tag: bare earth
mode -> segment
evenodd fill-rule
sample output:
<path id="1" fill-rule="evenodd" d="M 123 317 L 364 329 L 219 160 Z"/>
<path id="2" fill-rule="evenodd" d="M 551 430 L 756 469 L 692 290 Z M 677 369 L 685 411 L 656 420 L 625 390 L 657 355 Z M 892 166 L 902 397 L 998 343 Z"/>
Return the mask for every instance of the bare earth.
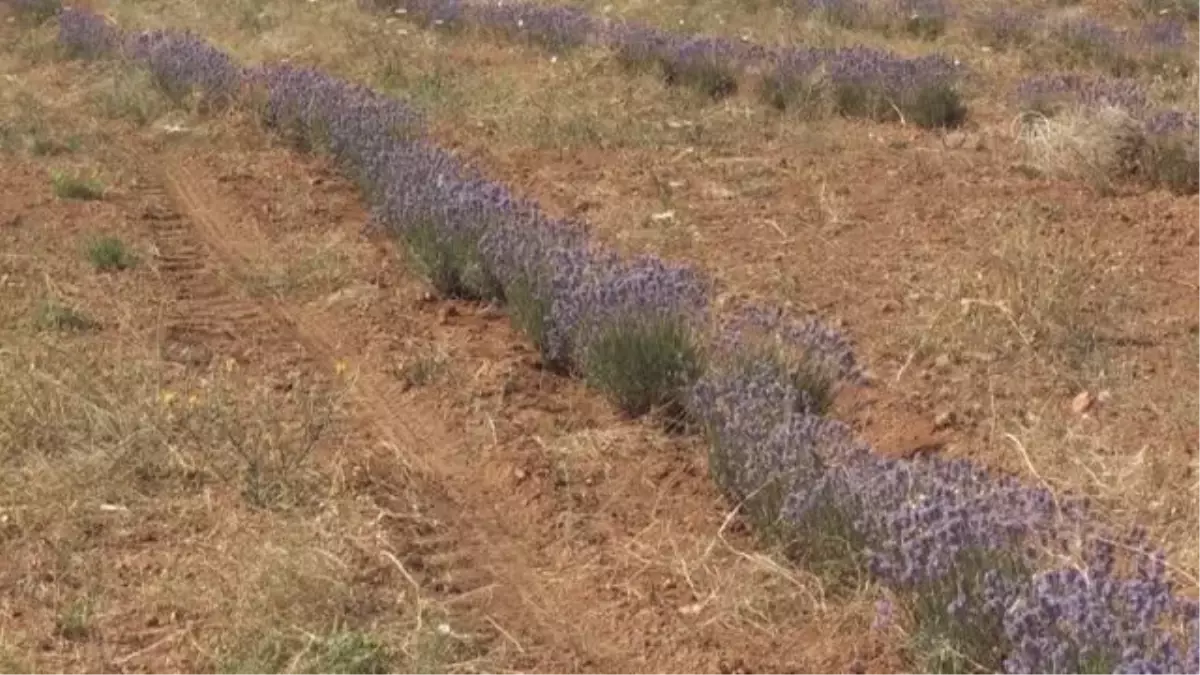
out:
<path id="1" fill-rule="evenodd" d="M 784 563 L 750 534 L 708 478 L 703 442 L 669 435 L 649 422 L 627 421 L 581 384 L 540 371 L 536 354 L 494 308 L 433 298 L 396 243 L 364 235 L 366 216 L 355 189 L 322 161 L 281 146 L 239 113 L 213 119 L 170 108 L 146 83 L 117 65 L 63 61 L 52 53 L 53 29 L 7 24 L 0 15 L 0 415 L 0 669 L 12 671 L 297 671 L 778 672 L 901 671 L 907 667 L 902 630 L 871 628 L 881 591 L 869 585 L 828 594 L 819 578 Z M 202 22 L 184 2 L 111 2 L 108 11 L 128 26 L 192 26 L 246 60 L 289 56 L 377 86 L 414 91 L 434 118 L 436 138 L 556 214 L 583 215 L 609 245 L 696 262 L 720 283 L 722 298 L 760 298 L 834 319 L 856 341 L 874 384 L 846 394 L 838 410 L 884 453 L 958 456 L 1097 498 L 1107 517 L 1144 524 L 1168 549 L 1182 580 L 1195 584 L 1197 563 L 1197 346 L 1200 280 L 1197 198 L 1131 186 L 1103 196 L 1079 182 L 1025 173 L 999 95 L 984 94 L 968 128 L 956 135 L 838 119 L 804 124 L 755 109 L 749 94 L 712 108 L 646 80 L 627 81 L 595 54 L 553 65 L 537 50 L 470 36 L 446 37 L 381 21 L 345 2 L 255 4 L 267 27 L 244 25 L 245 7 L 230 0 Z M 87 244 L 97 235 L 116 235 L 138 258 L 127 270 L 95 270 Z M 52 191 L 51 171 L 95 175 L 105 190 L 101 200 L 65 200 Z M 994 76 L 1012 81 L 1003 61 Z"/>

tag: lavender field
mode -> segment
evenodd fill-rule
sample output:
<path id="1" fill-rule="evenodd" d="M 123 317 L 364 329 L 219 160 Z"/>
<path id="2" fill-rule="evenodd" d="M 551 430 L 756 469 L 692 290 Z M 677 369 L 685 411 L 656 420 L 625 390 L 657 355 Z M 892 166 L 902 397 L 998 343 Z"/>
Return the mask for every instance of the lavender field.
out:
<path id="1" fill-rule="evenodd" d="M 514 644 L 525 661 L 485 646 L 480 660 L 442 655 L 425 663 L 410 649 L 355 638 L 367 661 L 302 661 L 305 652 L 337 654 L 335 639 L 313 640 L 293 660 L 254 662 L 261 667 L 366 670 L 635 669 L 765 670 L 860 669 L 941 672 L 1200 672 L 1200 607 L 1197 603 L 1195 405 L 1167 419 L 1165 391 L 1195 390 L 1195 292 L 1176 286 L 1160 304 L 1164 287 L 1148 268 L 1184 270 L 1196 256 L 1197 133 L 1195 5 L 1136 6 L 1121 29 L 1079 12 L 955 6 L 944 2 L 800 2 L 745 9 L 745 28 L 767 25 L 759 39 L 738 34 L 734 7 L 715 25 L 663 28 L 651 17 L 615 18 L 598 6 L 420 0 L 323 7 L 312 31 L 369 35 L 323 63 L 320 52 L 283 56 L 316 33 L 287 33 L 305 10 L 262 3 L 223 7 L 205 31 L 184 9 L 116 2 L 110 11 L 24 0 L 11 3 L 18 31 L 45 35 L 46 63 L 143 79 L 161 110 L 181 111 L 190 126 L 239 124 L 285 153 L 331 163 L 366 205 L 359 235 L 396 243 L 405 268 L 454 314 L 500 311 L 528 348 L 540 378 L 583 384 L 578 395 L 604 402 L 614 419 L 665 439 L 630 451 L 691 453 L 693 460 L 621 457 L 632 480 L 641 461 L 698 462 L 714 485 L 720 529 L 684 518 L 702 539 L 744 522 L 747 545 L 787 578 L 821 590 L 821 608 L 861 606 L 868 619 L 825 639 L 874 644 L 874 651 L 840 663 L 803 650 L 786 663 L 761 663 L 737 628 L 774 615 L 734 613 L 702 624 L 719 662 L 658 660 L 634 644 L 602 643 L 577 661 L 531 656 L 570 652 L 501 597 L 485 610 L 506 619 L 494 640 Z M 1046 222 L 983 225 L 992 214 L 1019 210 L 1022 191 L 1043 200 L 1045 213 L 1100 208 L 1153 214 L 1163 223 L 1134 236 Z M 608 193 L 613 201 L 645 200 L 648 217 L 636 218 L 569 191 L 626 185 L 618 176 L 647 167 L 657 188 Z M 768 172 L 737 174 L 760 155 L 784 172 L 799 164 L 812 179 L 830 161 L 849 182 L 831 192 Z M 619 522 L 648 515 L 609 478 L 595 478 L 605 516 Z M 476 505 L 511 491 L 467 473 L 413 468 L 425 480 L 479 488 Z M 928 250 L 916 240 L 961 241 L 935 219 L 976 232 L 982 253 Z M 602 112 L 586 127 L 565 103 L 612 94 L 627 110 Z M 1120 444 L 1157 436 L 1163 455 L 1120 465 Z M 1125 332 L 1144 327 L 1169 333 L 1181 321 L 1183 342 L 1159 338 L 1126 353 Z M 564 614 L 618 611 L 578 590 L 560 596 Z M 656 650 L 691 644 L 682 625 L 660 631 Z M 1010 438 L 1021 453 L 1015 466 L 995 456 L 994 437 Z M 1120 285 L 1130 305 L 1161 312 L 1126 318 L 1109 289 Z M 488 99 L 470 77 L 506 82 L 508 98 Z M 386 52 L 368 73 L 363 58 L 391 43 L 415 43 L 410 52 Z M 938 413 L 925 437 L 896 441 L 932 412 Z M 692 182 L 731 185 L 688 200 Z M 528 553 L 511 552 L 488 565 L 520 567 Z M 774 610 L 805 617 L 816 611 L 794 600 Z M 589 543 L 592 561 L 607 557 L 607 534 Z M 763 629 L 786 644 L 805 627 Z M 525 577 L 509 570 L 492 585 L 519 587 Z M 392 398 L 363 404 L 403 417 Z M 655 163 L 682 150 L 696 166 Z M 1059 399 L 1060 417 L 1025 401 Z M 973 397 L 984 382 L 990 398 L 990 418 Z M 476 524 L 493 543 L 513 530 Z M 877 322 L 900 313 L 921 330 Z M 661 111 L 693 122 L 651 125 Z M 760 219 L 782 235 L 749 233 Z M 915 361 L 921 382 L 900 385 Z M 1110 279 L 1127 266 L 1146 277 Z M 790 191 L 812 189 L 812 207 Z M 1123 409 L 1141 397 L 1159 405 Z M 551 87 L 579 87 L 561 99 Z"/>

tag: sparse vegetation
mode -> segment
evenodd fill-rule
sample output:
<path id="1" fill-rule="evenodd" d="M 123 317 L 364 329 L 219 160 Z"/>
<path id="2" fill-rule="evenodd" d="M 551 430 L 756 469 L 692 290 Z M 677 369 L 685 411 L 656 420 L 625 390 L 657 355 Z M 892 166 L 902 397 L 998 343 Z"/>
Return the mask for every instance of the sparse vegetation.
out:
<path id="1" fill-rule="evenodd" d="M 63 303 L 56 299 L 51 298 L 43 300 L 39 303 L 34 323 L 41 329 L 71 332 L 78 332 L 90 330 L 98 327 L 97 322 L 86 314 Z"/>
<path id="2" fill-rule="evenodd" d="M 80 641 L 88 637 L 92 620 L 92 603 L 86 599 L 80 599 L 68 603 L 61 611 L 56 623 L 56 631 L 59 636 L 66 640 L 74 642 Z"/>
<path id="3" fill-rule="evenodd" d="M 124 270 L 136 265 L 138 260 L 135 254 L 127 248 L 125 244 L 120 238 L 113 236 L 100 236 L 92 240 L 87 247 L 87 258 L 96 269 L 105 271 L 114 270 Z"/>
<path id="4" fill-rule="evenodd" d="M 51 182 L 53 190 L 55 196 L 61 199 L 80 200 L 101 200 L 104 195 L 104 185 L 94 177 L 86 177 L 77 173 L 70 173 L 60 170 L 51 172 Z"/>
<path id="5" fill-rule="evenodd" d="M 138 126 L 145 126 L 159 118 L 167 110 L 166 99 L 154 86 L 150 75 L 141 69 L 118 63 L 101 82 L 93 95 L 93 100 L 100 113 L 108 118 L 129 120 Z"/>
<path id="6" fill-rule="evenodd" d="M 622 410 L 631 415 L 642 415 L 652 411 L 661 411 L 670 417 L 678 417 L 683 413 L 685 393 L 704 368 L 697 337 L 684 318 L 659 315 L 653 318 L 632 317 L 601 328 L 599 335 L 588 339 L 583 358 L 584 376 L 590 384 L 608 397 Z"/>
<path id="7" fill-rule="evenodd" d="M 372 675 L 392 672 L 392 659 L 383 646 L 368 634 L 350 630 L 332 632 L 326 635 L 291 635 L 275 630 L 248 646 L 246 654 L 228 654 L 219 671 L 227 673 L 281 673 L 285 672 Z"/>

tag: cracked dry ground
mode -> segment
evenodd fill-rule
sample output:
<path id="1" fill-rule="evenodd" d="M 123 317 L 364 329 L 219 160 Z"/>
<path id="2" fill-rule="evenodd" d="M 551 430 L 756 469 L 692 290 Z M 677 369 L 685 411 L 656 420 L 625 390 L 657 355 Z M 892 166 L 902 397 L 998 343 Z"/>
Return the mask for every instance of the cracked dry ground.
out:
<path id="1" fill-rule="evenodd" d="M 45 138 L 76 137 L 72 151 L 37 153 L 21 142 L 5 150 L 0 201 L 0 291 L 6 296 L 1 354 L 6 375 L 46 371 L 37 386 L 11 391 L 14 410 L 25 393 L 51 391 L 70 403 L 73 390 L 46 385 L 94 371 L 113 381 L 145 371 L 151 374 L 128 391 L 111 388 L 89 410 L 102 411 L 148 399 L 126 423 L 123 449 L 168 405 L 162 393 L 194 391 L 201 401 L 223 381 L 231 392 L 221 434 L 189 427 L 188 437 L 149 444 L 135 471 L 70 447 L 52 459 L 4 450 L 13 483 L 0 501 L 0 530 L 8 563 L 0 569 L 0 662 L 19 669 L 132 671 L 327 667 L 316 632 L 353 629 L 382 641 L 389 669 L 650 672 L 885 670 L 902 666 L 887 636 L 872 634 L 873 597 L 825 598 L 818 582 L 775 564 L 733 517 L 706 474 L 703 447 L 695 440 L 668 437 L 648 423 L 626 421 L 579 384 L 540 371 L 532 351 L 491 308 L 432 299 L 392 242 L 362 236 L 366 215 L 354 190 L 325 164 L 273 145 L 259 129 L 241 119 L 186 120 L 182 133 L 95 116 L 90 101 L 105 66 L 28 61 L 6 54 L 3 66 L 21 97 L 5 99 L 6 121 L 36 111 Z M 302 390 L 337 402 L 314 447 L 311 469 L 289 500 L 247 487 L 288 458 L 248 459 L 245 449 L 220 471 L 207 465 L 229 438 L 247 439 L 258 422 L 238 417 L 241 392 L 266 392 L 263 415 L 282 418 L 263 446 L 310 422 L 311 408 L 293 404 Z M 98 319 L 86 330 L 47 335 L 27 330 L 37 298 L 47 294 Z M 117 234 L 139 254 L 138 264 L 120 273 L 90 270 L 78 243 L 97 233 Z M 78 202 L 54 197 L 47 174 L 56 169 L 95 171 L 106 188 L 102 201 Z M 10 411 L 0 440 L 13 443 L 35 423 Z M 72 422 L 49 410 L 37 422 L 48 432 Z M 188 455 L 189 437 L 212 443 Z"/>

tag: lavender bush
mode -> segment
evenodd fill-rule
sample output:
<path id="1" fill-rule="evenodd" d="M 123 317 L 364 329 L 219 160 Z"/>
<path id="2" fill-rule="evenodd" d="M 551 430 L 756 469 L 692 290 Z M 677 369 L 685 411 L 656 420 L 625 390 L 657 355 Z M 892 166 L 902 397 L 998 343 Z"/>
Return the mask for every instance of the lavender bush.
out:
<path id="1" fill-rule="evenodd" d="M 867 543 L 867 560 L 873 575 L 895 589 L 906 590 L 907 604 L 917 628 L 916 639 L 927 659 L 926 668 L 941 672 L 959 672 L 969 666 L 998 669 L 1008 649 L 1001 626 L 1005 604 L 997 590 L 1019 588 L 1037 561 L 1030 546 L 1035 543 L 1055 544 L 1061 534 L 1077 532 L 1083 517 L 1082 505 L 1073 502 L 1059 503 L 1047 490 L 1028 487 L 1011 478 L 996 478 L 965 461 L 923 460 L 904 462 L 861 453 L 856 461 L 847 465 L 847 480 L 857 485 L 853 497 L 860 505 L 857 525 Z"/>
<path id="2" fill-rule="evenodd" d="M 1200 129 L 1200 123 L 1195 112 L 1169 110 L 1158 112 L 1148 116 L 1144 124 L 1145 140 L 1139 160 L 1139 165 L 1146 179 L 1151 183 L 1162 185 L 1179 194 L 1196 194 L 1200 189 L 1200 147 L 1197 140 Z"/>
<path id="3" fill-rule="evenodd" d="M 1148 98 L 1143 85 L 1137 80 L 1129 78 L 1114 78 L 1099 76 L 1089 76 L 1077 73 L 1056 73 L 1027 78 L 1019 84 L 1016 93 L 1018 101 L 1024 109 L 1051 116 L 1076 106 L 1093 107 L 1116 107 L 1137 114 L 1146 109 Z"/>
<path id="4" fill-rule="evenodd" d="M 608 27 L 604 34 L 604 41 L 613 51 L 617 59 L 623 66 L 632 71 L 641 72 L 648 68 L 658 67 L 661 62 L 687 38 L 637 22 L 620 22 Z"/>
<path id="5" fill-rule="evenodd" d="M 58 42 L 68 55 L 76 58 L 93 59 L 112 55 L 119 49 L 122 37 L 120 31 L 106 22 L 102 16 L 77 8 L 65 8 L 59 14 L 59 31 Z"/>
<path id="6" fill-rule="evenodd" d="M 1167 576 L 1162 553 L 1146 549 L 1145 543 L 1135 532 L 1128 542 L 1121 542 L 1135 557 L 1132 573 L 1120 574 L 1118 548 L 1110 541 L 1099 537 L 1089 542 L 1081 567 L 1062 567 L 1034 574 L 1032 581 L 1015 598 L 1005 614 L 1003 628 L 1012 648 L 1004 662 L 1005 671 L 1013 673 L 1195 673 L 1200 671 L 1200 629 L 1196 601 L 1179 598 Z"/>
<path id="7" fill-rule="evenodd" d="M 953 17 L 953 6 L 946 0 L 894 0 L 889 11 L 894 18 L 891 23 L 902 31 L 919 38 L 929 40 L 935 39 L 944 33 L 949 22 Z"/>
<path id="8" fill-rule="evenodd" d="M 551 220 L 542 215 L 531 205 L 514 205 L 514 218 L 484 233 L 480 240 L 480 250 L 509 307 L 510 316 L 515 326 L 529 337 L 542 356 L 543 364 L 553 370 L 565 372 L 570 368 L 572 326 L 564 324 L 556 293 L 577 283 L 590 258 L 586 229 L 577 223 Z"/>
<path id="9" fill-rule="evenodd" d="M 794 11 L 801 16 L 817 18 L 833 25 L 848 29 L 861 28 L 868 26 L 872 21 L 871 8 L 867 0 L 794 0 L 793 7 Z"/>
<path id="10" fill-rule="evenodd" d="M 1161 185 L 1180 194 L 1197 193 L 1198 178 L 1197 115 L 1191 112 L 1151 109 L 1146 91 L 1139 81 L 1132 79 L 1092 77 L 1069 73 L 1045 75 L 1027 79 L 1018 86 L 1016 97 L 1027 115 L 1053 117 L 1069 114 L 1084 116 L 1100 114 L 1107 109 L 1119 109 L 1128 120 L 1109 132 L 1114 137 L 1106 140 L 1117 158 L 1108 169 L 1120 178 L 1136 178 L 1153 185 Z"/>
<path id="11" fill-rule="evenodd" d="M 719 99 L 737 92 L 739 72 L 758 54 L 740 43 L 717 37 L 689 37 L 668 32 L 637 23 L 622 23 L 611 27 L 606 33 L 605 41 L 613 50 L 619 62 L 632 71 L 644 71 L 648 68 L 657 68 L 661 70 L 665 83 L 669 86 L 689 86 L 715 99 Z"/>
<path id="12" fill-rule="evenodd" d="M 578 318 L 575 341 L 579 350 L 578 364 L 586 380 L 628 414 L 637 416 L 657 409 L 673 419 L 681 419 L 685 406 L 685 394 L 703 368 L 699 336 L 707 315 L 708 284 L 690 267 L 670 265 L 653 256 L 638 258 L 627 262 L 608 256 L 595 256 L 575 287 L 562 300 L 573 306 L 567 311 Z"/>
<path id="13" fill-rule="evenodd" d="M 1142 14 L 1156 17 L 1169 16 L 1179 17 L 1195 23 L 1200 16 L 1200 1 L 1196 0 L 1141 0 L 1136 9 Z"/>
<path id="14" fill-rule="evenodd" d="M 34 23 L 41 23 L 57 15 L 63 8 L 61 0 L 9 0 L 7 4 L 10 4 L 16 15 Z"/>
<path id="15" fill-rule="evenodd" d="M 481 240 L 489 228 L 498 226 L 509 218 L 514 200 L 502 187 L 462 170 L 448 154 L 422 143 L 394 149 L 385 168 L 387 180 L 382 185 L 373 214 L 378 222 L 407 243 L 411 252 L 433 284 L 444 296 L 468 298 L 501 298 L 503 291 L 480 250 Z"/>
<path id="16" fill-rule="evenodd" d="M 945 57 L 936 55 L 905 59 L 884 51 L 866 47 L 853 47 L 835 50 L 795 48 L 777 53 L 763 77 L 760 93 L 764 100 L 778 109 L 814 112 L 829 106 L 836 113 L 850 117 L 863 117 L 880 121 L 904 119 L 924 127 L 952 127 L 961 124 L 967 114 L 958 92 L 959 68 Z"/>
<path id="17" fill-rule="evenodd" d="M 840 113 L 882 120 L 905 118 L 925 127 L 957 126 L 966 114 L 957 89 L 957 70 L 942 56 L 905 59 L 885 52 L 860 47 L 836 51 L 795 48 L 779 51 L 720 37 L 682 35 L 637 22 L 604 22 L 572 6 L 489 0 L 475 5 L 462 5 L 463 0 L 360 0 L 360 6 L 374 10 L 400 8 L 427 23 L 430 16 L 441 16 L 446 22 L 463 21 L 560 52 L 588 43 L 606 45 L 624 67 L 637 73 L 656 68 L 668 86 L 689 86 L 718 101 L 737 92 L 742 74 L 752 65 L 768 65 L 761 89 L 762 98 L 777 108 L 816 111 L 832 100 Z M 953 12 L 947 0 L 892 0 L 899 27 L 931 38 L 940 32 Z M 869 16 L 868 5 L 860 0 L 805 0 L 796 8 L 803 13 Z M 827 82 L 820 77 L 827 63 L 842 76 Z"/>
<path id="18" fill-rule="evenodd" d="M 422 27 L 449 30 L 455 30 L 467 25 L 467 12 L 468 6 L 465 0 L 358 0 L 358 6 L 364 11 L 402 15 Z"/>
<path id="19" fill-rule="evenodd" d="M 155 45 L 141 61 L 161 74 L 161 85 L 226 91 L 225 63 L 236 70 L 241 92 L 261 97 L 260 111 L 267 125 L 305 136 L 312 147 L 329 152 L 359 180 L 372 204 L 373 221 L 407 240 L 442 287 L 526 304 L 524 324 L 546 353 L 569 364 L 631 413 L 673 402 L 702 424 L 711 439 L 713 476 L 756 522 L 779 533 L 791 556 L 853 567 L 859 565 L 901 592 L 932 655 L 930 668 L 1145 672 L 1167 669 L 1197 671 L 1196 604 L 1178 600 L 1155 553 L 1131 574 L 1119 575 L 1104 549 L 1091 549 L 1086 570 L 1035 572 L 1040 549 L 1067 550 L 1083 527 L 1083 507 L 1007 478 L 996 478 L 965 462 L 883 459 L 853 438 L 852 429 L 820 416 L 838 382 L 854 379 L 858 370 L 845 339 L 814 322 L 791 324 L 775 313 L 752 311 L 731 325 L 706 364 L 698 330 L 706 322 L 708 287 L 693 271 L 651 258 L 625 260 L 586 245 L 581 226 L 552 220 L 425 141 L 408 107 L 313 71 L 279 65 L 240 70 L 178 34 L 134 35 L 128 44 Z M 123 36 L 94 15 L 66 9 L 59 38 L 78 55 L 114 54 Z M 1194 119 L 1164 116 L 1147 122 L 1147 133 L 1195 129 Z M 852 69 L 840 80 L 871 79 Z"/>
<path id="20" fill-rule="evenodd" d="M 1144 56 L 1144 64 L 1154 72 L 1176 76 L 1188 76 L 1196 66 L 1195 50 L 1190 47 L 1187 28 L 1182 19 L 1170 18 L 1163 18 L 1143 25 L 1133 38 L 1133 43 Z"/>
<path id="21" fill-rule="evenodd" d="M 193 93 L 199 93 L 203 105 L 220 106 L 230 103 L 237 92 L 242 80 L 241 68 L 228 55 L 191 33 L 171 31 L 152 31 L 135 34 L 127 41 L 126 50 L 129 57 L 143 65 L 151 74 L 159 88 L 170 97 L 178 102 Z"/>
<path id="22" fill-rule="evenodd" d="M 471 7 L 471 13 L 474 23 L 486 29 L 498 32 L 512 38 L 526 40 L 558 54 L 585 45 L 600 32 L 598 22 L 584 11 L 574 7 L 562 5 L 545 5 L 519 1 L 515 2 L 487 2 Z"/>
<path id="23" fill-rule="evenodd" d="M 762 78 L 760 95 L 766 103 L 779 110 L 799 111 L 814 116 L 829 106 L 829 88 L 824 76 L 824 66 L 832 56 L 829 50 L 797 47 L 781 51 L 774 56 L 769 68 Z"/>
<path id="24" fill-rule="evenodd" d="M 1137 70 L 1137 61 L 1129 55 L 1127 42 L 1122 35 L 1104 23 L 1088 17 L 1075 17 L 1062 20 L 1050 27 L 1049 36 L 1054 55 L 1060 65 L 1067 67 L 1097 67 L 1117 76 L 1131 75 Z"/>
<path id="25" fill-rule="evenodd" d="M 708 366 L 688 395 L 689 413 L 709 437 L 709 473 L 730 499 L 741 504 L 743 513 L 770 539 L 783 547 L 788 556 L 835 580 L 843 580 L 860 570 L 862 541 L 853 527 L 854 513 L 834 497 L 845 488 L 829 470 L 860 446 L 847 426 L 823 417 L 841 383 L 860 381 L 861 371 L 845 338 L 818 321 L 791 321 L 777 311 L 751 307 L 736 315 L 721 331 Z"/>
<path id="26" fill-rule="evenodd" d="M 972 24 L 972 33 L 985 44 L 996 49 L 1005 49 L 1025 47 L 1035 42 L 1039 29 L 1039 17 L 1029 11 L 1003 6 L 998 6 L 975 18 Z"/>
<path id="27" fill-rule="evenodd" d="M 661 58 L 665 82 L 669 85 L 684 85 L 689 86 L 716 100 L 734 94 L 738 87 L 738 76 L 749 56 L 739 44 L 725 39 L 698 37 L 679 43 Z"/>
<path id="28" fill-rule="evenodd" d="M 304 149 L 330 153 L 345 169 L 351 173 L 374 200 L 386 182 L 387 171 L 399 163 L 398 153 L 407 148 L 395 141 L 416 140 L 422 136 L 423 120 L 411 107 L 399 101 L 381 96 L 364 87 L 351 85 L 311 69 L 286 65 L 273 65 L 250 69 L 244 73 L 243 89 L 247 90 L 266 125 L 279 131 Z"/>
<path id="29" fill-rule="evenodd" d="M 961 124 L 967 114 L 957 89 L 958 67 L 944 56 L 936 55 L 905 59 L 883 51 L 865 47 L 853 47 L 838 51 L 829 63 L 829 74 L 835 110 L 843 115 L 881 120 L 904 118 L 924 127 L 952 127 Z"/>

